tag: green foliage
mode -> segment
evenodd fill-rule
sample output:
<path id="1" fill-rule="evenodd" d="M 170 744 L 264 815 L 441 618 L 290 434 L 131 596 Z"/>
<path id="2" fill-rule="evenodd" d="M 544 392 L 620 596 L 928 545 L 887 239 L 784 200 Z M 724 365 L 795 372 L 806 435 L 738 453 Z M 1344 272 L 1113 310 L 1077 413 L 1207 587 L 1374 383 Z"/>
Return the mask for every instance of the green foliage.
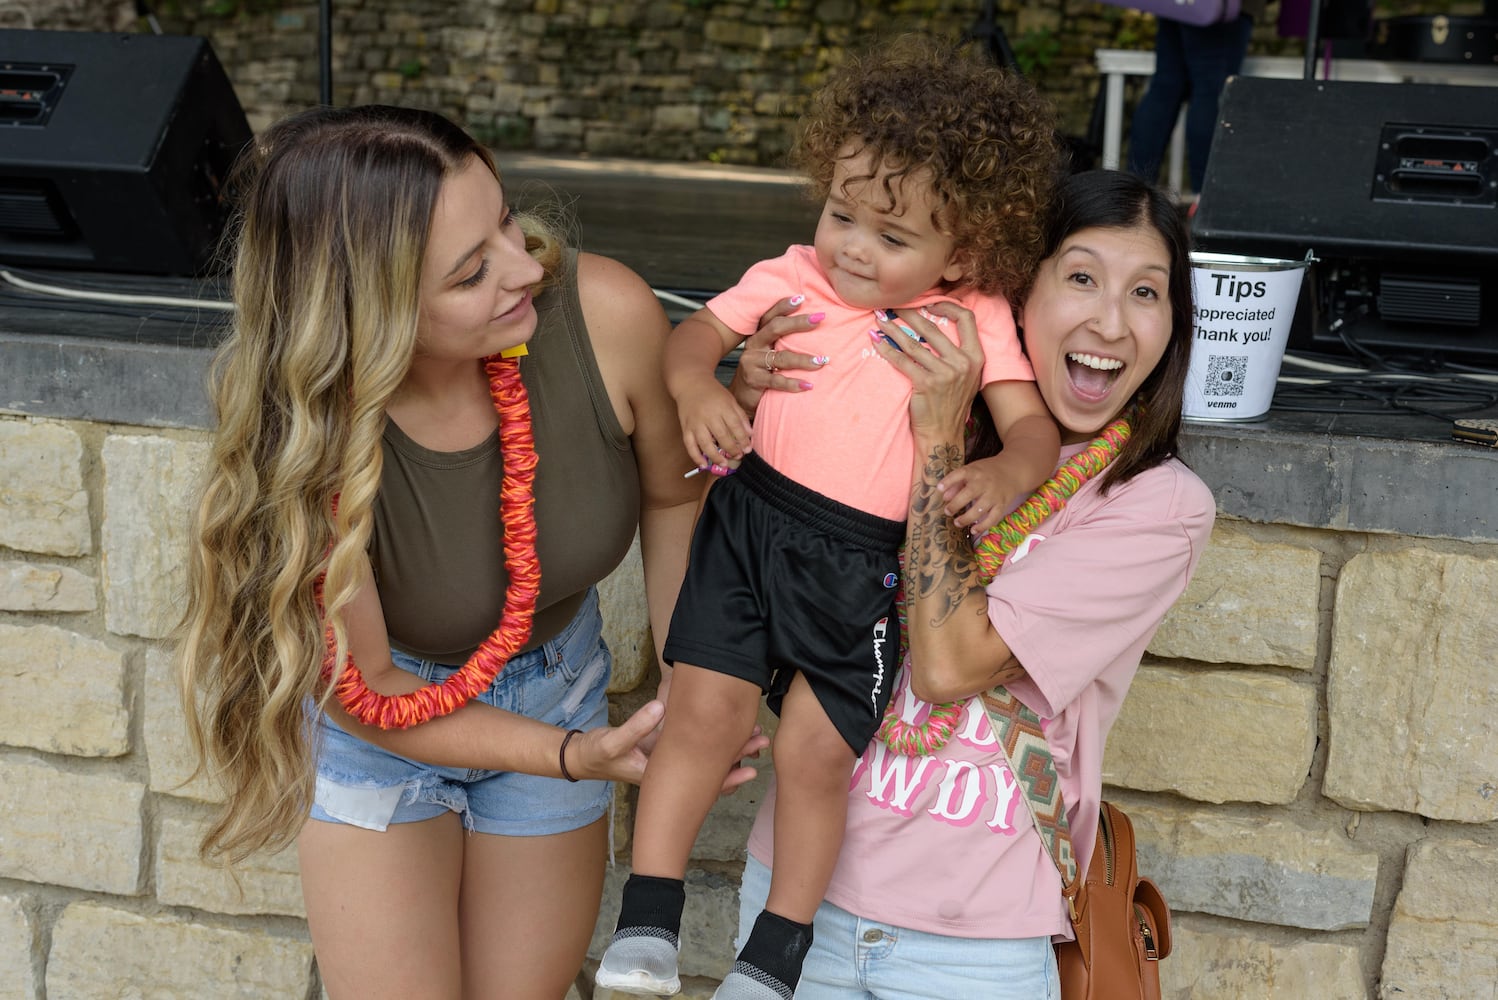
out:
<path id="1" fill-rule="evenodd" d="M 1013 47 L 1017 64 L 1022 74 L 1027 77 L 1035 77 L 1042 74 L 1055 60 L 1061 51 L 1061 42 L 1055 31 L 1048 28 L 1038 28 L 1028 31 L 1014 42 Z"/>
<path id="2" fill-rule="evenodd" d="M 1155 41 L 1155 21 L 1153 16 L 1136 10 L 1111 7 L 1103 8 L 1103 17 L 1112 27 L 1112 40 L 1106 47 L 1119 49 L 1148 50 L 1153 48 Z"/>
<path id="3" fill-rule="evenodd" d="M 421 76 L 425 68 L 421 60 L 414 58 L 408 58 L 400 63 L 396 68 L 398 73 L 404 78 L 408 80 L 413 80 Z"/>

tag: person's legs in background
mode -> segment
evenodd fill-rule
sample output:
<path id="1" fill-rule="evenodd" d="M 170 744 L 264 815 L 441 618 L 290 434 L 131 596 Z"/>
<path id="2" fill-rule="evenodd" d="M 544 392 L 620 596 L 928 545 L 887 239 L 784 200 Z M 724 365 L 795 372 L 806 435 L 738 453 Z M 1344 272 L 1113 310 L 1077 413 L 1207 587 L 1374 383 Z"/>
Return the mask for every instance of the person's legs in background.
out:
<path id="1" fill-rule="evenodd" d="M 1192 191 L 1199 194 L 1202 190 L 1222 89 L 1228 77 L 1240 72 L 1252 32 L 1253 20 L 1248 14 L 1242 14 L 1236 20 L 1202 27 L 1183 26 L 1183 49 L 1190 94 L 1186 118 L 1186 146 Z"/>
<path id="2" fill-rule="evenodd" d="M 1155 72 L 1131 119 L 1128 147 L 1128 170 L 1153 184 L 1158 180 L 1161 163 L 1181 107 L 1187 97 L 1191 82 L 1188 76 L 1187 47 L 1182 23 L 1158 18 L 1155 53 L 1156 59 Z"/>

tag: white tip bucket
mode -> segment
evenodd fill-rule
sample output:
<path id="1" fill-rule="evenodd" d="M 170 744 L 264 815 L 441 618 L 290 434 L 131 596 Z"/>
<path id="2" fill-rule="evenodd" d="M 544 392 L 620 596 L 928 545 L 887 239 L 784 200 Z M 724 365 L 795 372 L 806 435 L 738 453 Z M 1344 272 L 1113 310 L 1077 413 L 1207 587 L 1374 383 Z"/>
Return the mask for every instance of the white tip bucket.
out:
<path id="1" fill-rule="evenodd" d="M 1235 421 L 1258 419 L 1269 410 L 1306 268 L 1315 258 L 1299 261 L 1194 251 L 1190 256 L 1193 274 L 1194 306 L 1192 350 L 1184 397 L 1183 416 L 1193 419 Z"/>

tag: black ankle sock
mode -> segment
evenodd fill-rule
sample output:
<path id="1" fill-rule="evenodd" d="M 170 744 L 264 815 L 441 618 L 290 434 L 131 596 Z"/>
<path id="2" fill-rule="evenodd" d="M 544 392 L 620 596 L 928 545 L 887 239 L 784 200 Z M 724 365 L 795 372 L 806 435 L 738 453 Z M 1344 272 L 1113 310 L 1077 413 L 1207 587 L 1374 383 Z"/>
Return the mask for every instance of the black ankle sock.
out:
<path id="1" fill-rule="evenodd" d="M 623 889 L 620 914 L 615 932 L 637 927 L 658 928 L 670 933 L 673 945 L 679 933 L 685 897 L 683 880 L 633 874 L 628 878 Z"/>
<path id="2" fill-rule="evenodd" d="M 748 939 L 738 956 L 736 965 L 748 965 L 783 985 L 786 996 L 793 992 L 800 978 L 805 957 L 811 946 L 813 934 L 811 924 L 798 923 L 766 910 L 760 913 Z"/>

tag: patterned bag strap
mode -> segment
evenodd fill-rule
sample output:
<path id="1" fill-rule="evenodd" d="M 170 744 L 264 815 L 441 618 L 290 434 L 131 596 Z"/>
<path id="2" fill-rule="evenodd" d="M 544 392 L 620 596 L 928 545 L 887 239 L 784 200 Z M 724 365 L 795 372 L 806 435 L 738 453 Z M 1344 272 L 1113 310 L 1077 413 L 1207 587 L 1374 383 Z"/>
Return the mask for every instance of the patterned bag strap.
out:
<path id="1" fill-rule="evenodd" d="M 1074 924 L 1080 917 L 1076 898 L 1082 888 L 1059 779 L 1052 754 L 1046 742 L 1039 716 L 1001 685 L 981 695 L 981 700 L 995 737 L 1016 780 L 1023 789 L 1025 804 L 1062 880 L 1064 895 Z"/>

